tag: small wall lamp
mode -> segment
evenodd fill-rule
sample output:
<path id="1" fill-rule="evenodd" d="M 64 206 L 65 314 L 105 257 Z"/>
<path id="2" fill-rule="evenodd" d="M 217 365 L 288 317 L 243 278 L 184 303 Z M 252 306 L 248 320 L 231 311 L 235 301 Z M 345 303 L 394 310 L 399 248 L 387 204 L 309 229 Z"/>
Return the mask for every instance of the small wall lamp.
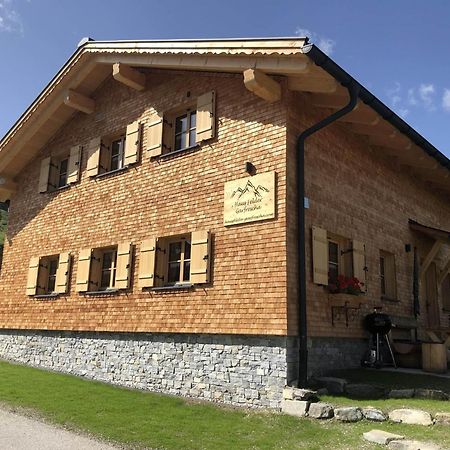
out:
<path id="1" fill-rule="evenodd" d="M 251 162 L 247 161 L 245 164 L 245 171 L 251 175 L 257 174 L 256 173 L 256 168 Z"/>

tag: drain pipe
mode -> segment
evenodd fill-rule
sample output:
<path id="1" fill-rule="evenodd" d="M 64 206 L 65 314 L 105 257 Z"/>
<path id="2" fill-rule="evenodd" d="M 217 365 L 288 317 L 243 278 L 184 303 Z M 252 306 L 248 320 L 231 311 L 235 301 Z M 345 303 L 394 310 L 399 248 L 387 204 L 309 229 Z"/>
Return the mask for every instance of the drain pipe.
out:
<path id="1" fill-rule="evenodd" d="M 305 244 L 305 181 L 304 177 L 305 169 L 305 141 L 308 137 L 352 111 L 356 106 L 360 89 L 360 85 L 352 80 L 350 80 L 348 85 L 343 84 L 348 90 L 350 99 L 347 105 L 302 132 L 297 139 L 297 201 L 298 249 L 298 324 L 299 348 L 298 387 L 305 387 L 307 383 L 308 374 L 307 370 L 308 359 L 307 338 L 307 312 L 306 289 L 306 267 Z M 320 52 L 316 47 L 312 46 L 314 49 L 319 51 L 324 58 L 320 61 L 315 61 L 317 65 L 322 66 L 326 71 L 326 66 L 329 59 L 324 53 Z"/>

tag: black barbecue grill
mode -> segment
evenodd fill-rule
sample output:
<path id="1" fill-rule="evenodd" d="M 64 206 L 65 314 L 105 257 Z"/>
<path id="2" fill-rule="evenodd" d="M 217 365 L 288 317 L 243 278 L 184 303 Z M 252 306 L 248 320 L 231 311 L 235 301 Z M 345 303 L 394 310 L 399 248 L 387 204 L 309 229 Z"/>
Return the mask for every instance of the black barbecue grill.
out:
<path id="1" fill-rule="evenodd" d="M 392 322 L 389 316 L 386 314 L 379 312 L 380 307 L 375 307 L 373 313 L 367 315 L 363 320 L 363 328 L 370 333 L 369 344 L 369 348 L 362 360 L 362 365 L 368 367 L 374 367 L 379 368 L 387 364 L 388 358 L 394 367 L 396 367 L 396 365 L 393 353 L 388 336 L 388 334 L 392 327 Z"/>

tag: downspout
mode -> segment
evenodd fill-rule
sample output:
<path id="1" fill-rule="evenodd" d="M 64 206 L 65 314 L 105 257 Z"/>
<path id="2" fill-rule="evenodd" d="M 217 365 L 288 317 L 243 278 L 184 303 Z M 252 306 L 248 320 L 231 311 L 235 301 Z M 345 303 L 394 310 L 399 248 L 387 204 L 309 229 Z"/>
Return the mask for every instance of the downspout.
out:
<path id="1" fill-rule="evenodd" d="M 349 101 L 347 105 L 305 130 L 297 137 L 297 202 L 298 248 L 298 327 L 299 345 L 298 378 L 298 386 L 303 387 L 307 386 L 307 368 L 308 360 L 307 337 L 307 312 L 306 279 L 305 231 L 305 207 L 304 203 L 305 195 L 305 142 L 308 137 L 339 119 L 353 110 L 357 103 L 360 90 L 360 85 L 351 78 L 347 84 L 342 84 L 348 89 L 349 95 Z M 311 49 L 320 52 L 322 57 L 320 62 L 315 59 L 316 64 L 322 67 L 326 70 L 327 62 L 331 60 L 323 53 L 315 47 L 311 45 Z"/>

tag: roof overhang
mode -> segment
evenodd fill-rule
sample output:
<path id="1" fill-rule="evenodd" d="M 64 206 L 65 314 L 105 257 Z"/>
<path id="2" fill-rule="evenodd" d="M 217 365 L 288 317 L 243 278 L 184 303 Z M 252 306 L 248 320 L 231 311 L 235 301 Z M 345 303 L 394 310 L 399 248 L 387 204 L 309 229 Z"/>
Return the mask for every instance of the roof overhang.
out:
<path id="1" fill-rule="evenodd" d="M 409 221 L 410 228 L 415 231 L 419 232 L 437 241 L 442 241 L 442 242 L 450 244 L 450 231 L 447 231 L 427 226 L 421 224 L 411 219 Z"/>
<path id="2" fill-rule="evenodd" d="M 348 93 L 344 86 L 356 81 L 315 46 L 308 44 L 307 38 L 272 38 L 266 39 L 171 40 L 152 41 L 84 41 L 36 99 L 0 141 L 0 200 L 11 191 L 16 176 L 62 126 L 79 110 L 86 112 L 92 111 L 92 103 L 89 97 L 112 72 L 113 65 L 124 64 L 132 70 L 155 68 L 160 69 L 224 72 L 242 74 L 250 68 L 261 75 L 250 81 L 263 83 L 262 90 L 271 86 L 266 76 L 279 75 L 287 77 L 289 90 L 307 92 L 316 108 L 333 109 L 341 108 L 347 101 Z M 341 120 L 342 124 L 355 133 L 364 136 L 368 143 L 368 148 L 388 157 L 391 162 L 428 182 L 432 188 L 450 193 L 450 161 L 366 89 L 362 87 L 357 109 Z M 68 93 L 74 94 L 69 100 Z"/>

